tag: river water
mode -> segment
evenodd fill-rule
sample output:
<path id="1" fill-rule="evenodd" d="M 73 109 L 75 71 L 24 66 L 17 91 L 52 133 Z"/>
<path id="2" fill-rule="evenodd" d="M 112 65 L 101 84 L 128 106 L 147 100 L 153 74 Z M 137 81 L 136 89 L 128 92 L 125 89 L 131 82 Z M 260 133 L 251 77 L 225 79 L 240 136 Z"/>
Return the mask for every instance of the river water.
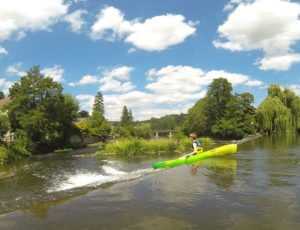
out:
<path id="1" fill-rule="evenodd" d="M 21 230 L 48 229 L 80 230 L 85 229 L 180 229 L 288 229 L 300 229 L 300 137 L 294 136 L 273 136 L 260 138 L 240 144 L 236 154 L 219 158 L 211 158 L 192 165 L 185 165 L 164 170 L 155 170 L 151 168 L 151 162 L 160 160 L 173 158 L 176 156 L 169 156 L 152 158 L 142 157 L 129 158 L 88 156 L 96 150 L 92 148 L 79 150 L 69 153 L 44 155 L 24 160 L 8 166 L 0 168 L 0 229 L 4 230 L 23 229 Z"/>

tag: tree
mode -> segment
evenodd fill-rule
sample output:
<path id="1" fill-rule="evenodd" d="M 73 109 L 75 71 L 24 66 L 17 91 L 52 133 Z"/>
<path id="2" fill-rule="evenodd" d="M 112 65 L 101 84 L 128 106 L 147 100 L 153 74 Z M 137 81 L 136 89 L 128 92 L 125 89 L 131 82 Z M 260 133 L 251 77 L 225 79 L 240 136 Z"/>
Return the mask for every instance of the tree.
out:
<path id="1" fill-rule="evenodd" d="M 71 135 L 76 132 L 76 127 L 73 122 L 74 122 L 77 117 L 78 112 L 79 108 L 79 104 L 78 100 L 71 95 L 69 94 L 64 94 L 64 99 L 63 106 L 60 111 L 61 111 L 60 121 L 62 125 L 62 134 L 61 145 L 68 144 L 69 144 Z"/>
<path id="2" fill-rule="evenodd" d="M 132 111 L 127 109 L 126 105 L 125 107 L 124 105 L 122 112 L 120 124 L 120 136 L 124 137 L 128 137 L 133 136 L 133 118 Z"/>
<path id="3" fill-rule="evenodd" d="M 101 138 L 101 140 L 105 140 L 109 135 L 111 130 L 111 128 L 109 124 L 105 119 L 102 112 L 98 111 L 93 111 L 92 116 L 88 119 L 89 133 L 94 136 Z"/>
<path id="4" fill-rule="evenodd" d="M 69 125 L 72 120 L 73 115 L 67 114 L 71 111 L 66 110 L 65 97 L 62 92 L 63 89 L 60 83 L 53 81 L 53 79 L 49 77 L 45 77 L 41 74 L 39 66 L 33 66 L 22 78 L 9 89 L 10 97 L 13 101 L 8 107 L 8 114 L 11 125 L 12 131 L 22 130 L 25 134 L 21 135 L 27 137 L 36 145 L 36 151 L 48 151 L 56 147 L 63 142 L 64 136 L 65 124 Z"/>
<path id="5" fill-rule="evenodd" d="M 263 132 L 276 132 L 283 133 L 300 131 L 300 99 L 292 90 L 288 89 L 282 89 L 279 84 L 271 84 L 268 89 L 268 95 L 266 99 L 262 102 L 257 111 L 258 115 L 258 121 Z"/>
<path id="6" fill-rule="evenodd" d="M 93 111 L 101 112 L 104 116 L 104 106 L 103 97 L 100 91 L 98 92 L 96 93 L 98 94 L 96 94 L 93 106 Z"/>
<path id="7" fill-rule="evenodd" d="M 85 110 L 80 110 L 82 111 L 78 112 L 78 117 L 81 118 L 85 118 L 89 117 L 89 112 Z"/>
<path id="8" fill-rule="evenodd" d="M 195 133 L 199 136 L 208 135 L 211 133 L 211 127 L 209 124 L 209 117 L 207 117 L 205 110 L 206 110 L 207 102 L 208 101 L 207 97 L 204 98 L 199 100 L 193 107 L 188 110 L 188 114 L 186 116 L 183 123 L 183 130 L 185 134 L 194 133 Z"/>
<path id="9" fill-rule="evenodd" d="M 226 105 L 232 98 L 232 87 L 228 80 L 224 78 L 217 78 L 219 79 L 214 79 L 212 83 L 208 86 L 207 98 L 207 102 L 205 107 L 205 111 L 204 111 L 207 117 L 209 117 L 209 126 L 213 126 L 217 121 L 223 117 L 224 111 L 226 107 Z"/>
<path id="10" fill-rule="evenodd" d="M 223 138 L 241 138 L 246 134 L 253 134 L 256 130 L 255 109 L 253 106 L 254 97 L 249 93 L 247 93 L 232 95 L 232 86 L 225 78 L 214 79 L 209 86 L 208 94 L 204 98 L 199 100 L 188 112 L 183 123 L 183 131 L 187 134 L 193 132 L 199 135 L 211 135 Z"/>
<path id="11" fill-rule="evenodd" d="M 255 109 L 252 105 L 254 98 L 252 94 L 248 93 L 241 94 L 237 94 L 227 103 L 225 108 L 223 117 L 217 121 L 215 125 L 211 128 L 213 135 L 224 138 L 242 138 L 246 134 L 253 134 L 256 132 L 255 121 Z"/>
<path id="12" fill-rule="evenodd" d="M 5 97 L 4 93 L 1 91 L 0 92 L 0 100 L 4 99 Z"/>
<path id="13" fill-rule="evenodd" d="M 141 123 L 137 125 L 134 128 L 133 132 L 135 137 L 144 138 L 150 138 L 151 136 L 151 125 L 148 123 Z"/>
<path id="14" fill-rule="evenodd" d="M 130 113 L 126 106 L 124 106 L 122 111 L 121 120 L 121 126 L 125 126 L 130 125 L 130 124 L 132 120 L 132 112 L 130 115 Z"/>
<path id="15" fill-rule="evenodd" d="M 8 117 L 6 113 L 1 113 L 1 110 L 0 113 L 0 144 L 2 140 L 2 139 L 4 136 L 8 131 L 10 126 Z"/>
<path id="16" fill-rule="evenodd" d="M 285 133 L 289 132 L 292 128 L 292 114 L 290 110 L 285 106 L 277 96 L 273 97 L 272 96 L 268 96 L 260 105 L 257 110 L 258 122 L 260 128 L 262 132 L 266 132 L 271 133 L 275 132 L 280 133 Z"/>
<path id="17" fill-rule="evenodd" d="M 271 84 L 268 88 L 268 96 L 272 97 L 275 98 L 273 97 L 278 97 L 282 102 L 284 97 L 284 96 L 280 86 L 279 84 Z"/>
<path id="18" fill-rule="evenodd" d="M 85 120 L 81 120 L 75 123 L 76 126 L 79 130 L 81 135 L 84 136 L 89 136 L 92 134 L 90 133 L 89 120 L 87 119 Z"/>

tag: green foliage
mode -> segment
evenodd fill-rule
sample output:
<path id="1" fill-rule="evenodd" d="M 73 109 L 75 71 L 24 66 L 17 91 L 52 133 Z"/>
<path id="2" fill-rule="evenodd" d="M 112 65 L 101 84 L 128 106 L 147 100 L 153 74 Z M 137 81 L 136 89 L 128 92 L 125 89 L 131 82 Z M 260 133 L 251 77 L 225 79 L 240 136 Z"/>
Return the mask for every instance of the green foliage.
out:
<path id="1" fill-rule="evenodd" d="M 103 96 L 100 91 L 98 92 L 96 93 L 98 94 L 96 94 L 93 106 L 93 113 L 94 111 L 101 112 L 104 116 L 104 103 Z"/>
<path id="2" fill-rule="evenodd" d="M 124 105 L 122 112 L 119 131 L 120 136 L 126 138 L 126 137 L 130 137 L 134 135 L 133 124 L 133 118 L 132 111 L 127 109 L 126 105 L 125 107 Z"/>
<path id="3" fill-rule="evenodd" d="M 84 136 L 89 136 L 91 135 L 89 127 L 89 120 L 87 119 L 83 120 L 82 120 L 75 123 L 75 125 L 79 130 L 81 135 Z"/>
<path id="4" fill-rule="evenodd" d="M 42 152 L 50 150 L 68 143 L 72 131 L 74 127 L 72 123 L 77 114 L 78 108 L 78 103 L 70 94 L 63 95 L 62 91 L 63 89 L 60 83 L 56 82 L 50 77 L 45 77 L 42 75 L 38 66 L 34 66 L 22 78 L 9 89 L 10 93 L 10 98 L 14 101 L 8 107 L 8 114 L 11 125 L 12 131 L 22 130 L 31 141 L 37 145 L 34 151 Z"/>
<path id="5" fill-rule="evenodd" d="M 141 139 L 135 138 L 131 138 L 129 139 L 123 139 L 110 143 L 105 146 L 104 150 L 99 151 L 95 154 L 101 155 L 106 154 L 111 154 L 126 155 L 133 156 L 145 154 L 164 154 L 162 153 L 169 154 L 173 154 L 176 152 L 183 152 L 185 149 L 184 143 L 168 139 L 148 140 Z M 189 140 L 189 149 L 191 144 Z"/>
<path id="6" fill-rule="evenodd" d="M 0 144 L 2 140 L 1 140 L 3 137 L 8 131 L 10 126 L 9 119 L 6 113 L 1 113 L 1 110 L 0 113 Z"/>
<path id="7" fill-rule="evenodd" d="M 152 131 L 151 129 L 151 125 L 148 123 L 141 123 L 136 125 L 135 125 L 133 130 L 133 134 L 135 137 L 149 139 L 151 136 Z"/>
<path id="8" fill-rule="evenodd" d="M 92 115 L 89 119 L 88 117 L 88 124 L 89 132 L 91 135 L 99 137 L 103 139 L 107 138 L 109 136 L 111 129 L 110 125 L 109 124 L 105 119 L 102 112 L 97 111 L 93 111 Z"/>
<path id="9" fill-rule="evenodd" d="M 251 105 L 254 101 L 254 97 L 249 93 L 245 93 L 241 94 L 237 94 L 228 101 L 225 108 L 223 117 L 217 121 L 215 125 L 211 128 L 213 135 L 223 138 L 243 138 L 245 134 L 254 134 L 256 130 L 255 127 L 255 108 Z"/>
<path id="10" fill-rule="evenodd" d="M 69 144 L 70 138 L 72 134 L 76 132 L 76 127 L 73 122 L 76 119 L 79 108 L 79 104 L 78 100 L 71 95 L 69 94 L 64 94 L 64 98 L 63 107 L 60 109 L 61 113 L 59 119 L 59 123 L 62 124 L 62 128 L 61 132 L 62 132 L 61 138 L 61 142 L 60 147 L 64 146 Z"/>
<path id="11" fill-rule="evenodd" d="M 1 91 L 0 92 L 0 100 L 4 99 L 5 97 L 4 93 Z"/>
<path id="12" fill-rule="evenodd" d="M 187 115 L 186 116 L 182 127 L 185 134 L 187 135 L 190 133 L 195 133 L 199 136 L 208 135 L 211 133 L 211 126 L 209 120 L 209 116 L 207 116 L 206 111 L 207 102 L 207 98 L 206 97 L 202 99 L 201 99 L 190 109 L 189 110 Z"/>
<path id="13" fill-rule="evenodd" d="M 14 135 L 14 143 L 4 146 L 0 146 L 0 164 L 2 164 L 16 160 L 31 155 L 30 151 L 34 149 L 34 143 L 32 143 L 30 139 L 27 137 L 25 132 L 18 130 Z"/>
<path id="14" fill-rule="evenodd" d="M 77 117 L 80 118 L 88 118 L 89 116 L 89 112 L 84 110 L 82 110 L 79 112 L 78 113 Z"/>
<path id="15" fill-rule="evenodd" d="M 258 119 L 258 123 L 262 132 L 267 131 L 271 133 L 275 132 L 280 133 L 286 133 L 290 131 L 292 127 L 292 115 L 291 110 L 287 108 L 277 96 L 273 97 L 272 96 L 268 96 L 261 104 L 258 109 L 257 112 Z"/>
<path id="16" fill-rule="evenodd" d="M 209 86 L 207 96 L 200 100 L 188 111 L 183 124 L 183 130 L 185 134 L 195 133 L 199 136 L 211 135 L 222 138 L 241 138 L 246 134 L 254 134 L 256 130 L 255 109 L 253 106 L 254 97 L 249 93 L 247 93 L 232 95 L 232 86 L 225 78 L 220 78 L 214 80 Z"/>
<path id="17" fill-rule="evenodd" d="M 263 101 L 259 107 L 257 112 L 258 120 L 259 125 L 262 132 L 277 133 L 284 133 L 300 131 L 300 99 L 292 90 L 285 88 L 287 89 L 282 90 L 279 84 L 272 84 L 268 89 L 268 97 Z"/>
<path id="18" fill-rule="evenodd" d="M 14 154 L 16 158 L 22 158 L 22 157 L 31 155 L 31 151 L 32 153 L 36 147 L 36 144 L 32 142 L 32 141 L 28 136 L 28 135 L 25 131 L 19 130 L 17 130 L 14 134 L 14 141 L 12 144 L 8 145 L 9 150 Z"/>
<path id="19" fill-rule="evenodd" d="M 206 116 L 210 118 L 207 120 L 210 127 L 214 125 L 218 120 L 222 118 L 227 104 L 232 98 L 232 87 L 228 80 L 224 78 L 217 78 L 219 79 L 214 79 L 212 83 L 209 85 L 207 94 L 206 99 L 205 112 Z"/>
<path id="20" fill-rule="evenodd" d="M 283 93 L 279 84 L 271 84 L 268 88 L 268 96 L 271 97 L 277 97 L 282 101 L 284 97 Z"/>
<path id="21" fill-rule="evenodd" d="M 167 115 L 160 118 L 152 118 L 148 121 L 146 122 L 150 123 L 152 130 L 173 130 L 180 126 L 182 123 L 184 118 L 184 114 L 181 114 L 177 115 L 173 114 L 171 115 Z"/>
<path id="22" fill-rule="evenodd" d="M 79 130 L 81 135 L 86 137 L 89 136 L 95 136 L 103 140 L 104 140 L 109 136 L 111 131 L 111 127 L 109 123 L 106 120 L 101 112 L 97 111 L 93 111 L 92 116 L 83 120 L 79 121 L 75 123 L 76 126 Z"/>
<path id="23" fill-rule="evenodd" d="M 5 146 L 0 146 L 0 165 L 1 165 L 7 162 L 8 160 L 8 152 L 7 148 L 3 147 Z"/>
<path id="24" fill-rule="evenodd" d="M 126 106 L 124 106 L 122 111 L 121 120 L 121 124 L 120 122 L 121 126 L 125 127 L 123 126 L 126 126 L 131 125 L 133 120 L 132 115 L 132 113 L 128 110 Z"/>

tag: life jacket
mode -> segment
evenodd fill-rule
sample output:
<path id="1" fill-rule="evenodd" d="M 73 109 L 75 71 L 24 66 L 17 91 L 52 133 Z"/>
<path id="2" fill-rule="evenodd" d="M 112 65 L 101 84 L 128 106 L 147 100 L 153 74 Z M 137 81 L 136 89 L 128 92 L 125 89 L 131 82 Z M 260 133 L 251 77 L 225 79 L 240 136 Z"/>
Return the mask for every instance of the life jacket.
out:
<path id="1" fill-rule="evenodd" d="M 198 152 L 202 152 L 203 150 L 202 146 L 201 148 L 202 145 L 200 141 L 199 140 L 195 140 L 194 139 L 193 144 L 195 143 L 197 146 L 197 150 Z M 193 150 L 193 146 L 192 144 L 192 148 Z"/>

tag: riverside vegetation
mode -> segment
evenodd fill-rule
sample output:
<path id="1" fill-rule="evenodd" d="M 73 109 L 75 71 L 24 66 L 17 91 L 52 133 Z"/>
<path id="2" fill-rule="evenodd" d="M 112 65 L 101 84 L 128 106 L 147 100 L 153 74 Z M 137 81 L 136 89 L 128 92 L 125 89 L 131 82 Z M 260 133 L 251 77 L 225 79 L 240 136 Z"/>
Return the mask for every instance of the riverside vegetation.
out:
<path id="1" fill-rule="evenodd" d="M 189 109 L 187 114 L 169 115 L 144 121 L 134 121 L 133 111 L 124 104 L 120 122 L 111 122 L 106 119 L 103 98 L 101 91 L 96 94 L 91 116 L 87 111 L 79 111 L 79 102 L 71 95 L 63 92 L 63 88 L 61 84 L 55 81 L 49 76 L 42 75 L 38 66 L 33 66 L 19 81 L 11 86 L 8 97 L 12 102 L 0 108 L 0 164 L 37 153 L 44 153 L 52 151 L 61 152 L 76 147 L 72 145 L 70 139 L 73 134 L 82 138 L 87 137 L 95 137 L 106 145 L 96 154 L 105 154 L 110 153 L 130 155 L 136 155 L 145 153 L 158 154 L 164 152 L 184 152 L 188 144 L 186 137 L 189 133 L 193 132 L 200 136 L 208 136 L 213 138 L 232 139 L 239 139 L 258 132 L 270 134 L 275 133 L 298 133 L 300 129 L 300 99 L 291 89 L 283 89 L 277 84 L 270 85 L 268 89 L 268 95 L 257 109 L 253 106 L 254 99 L 253 95 L 247 92 L 233 95 L 232 85 L 224 78 L 214 79 L 208 87 L 208 91 L 205 97 L 197 101 L 193 107 Z M 172 130 L 176 133 L 171 140 L 151 140 L 156 130 Z M 13 137 L 11 142 L 6 139 L 9 133 Z M 0 98 L 4 99 L 4 94 L 0 91 Z M 109 139 L 116 139 L 112 142 L 105 143 Z"/>

